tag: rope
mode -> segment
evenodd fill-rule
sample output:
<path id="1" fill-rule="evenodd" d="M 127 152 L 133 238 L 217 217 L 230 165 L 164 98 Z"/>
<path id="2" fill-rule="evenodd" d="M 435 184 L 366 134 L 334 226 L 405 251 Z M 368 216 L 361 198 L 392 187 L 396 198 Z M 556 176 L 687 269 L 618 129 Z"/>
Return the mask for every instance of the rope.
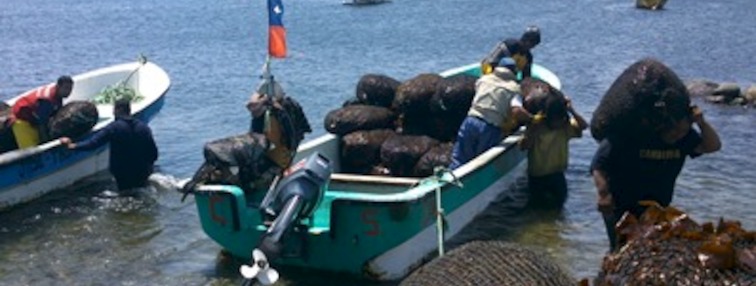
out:
<path id="1" fill-rule="evenodd" d="M 437 240 L 439 256 L 443 256 L 445 252 L 444 245 L 445 212 L 442 205 L 441 187 L 446 183 L 451 184 L 460 188 L 464 188 L 463 184 L 459 180 L 450 169 L 444 166 L 435 166 L 433 175 L 419 181 L 409 188 L 413 188 L 423 183 L 434 183 L 436 186 L 434 192 L 435 192 L 436 210 L 436 218 Z M 447 178 L 451 176 L 451 179 Z"/>
<path id="2" fill-rule="evenodd" d="M 138 63 L 139 61 L 139 66 L 136 68 L 127 76 L 125 80 L 121 81 L 116 85 L 119 86 L 125 86 L 125 85 L 138 70 L 147 63 L 147 58 L 142 54 L 140 54 L 137 59 Z M 138 87 L 138 82 L 137 85 Z"/>

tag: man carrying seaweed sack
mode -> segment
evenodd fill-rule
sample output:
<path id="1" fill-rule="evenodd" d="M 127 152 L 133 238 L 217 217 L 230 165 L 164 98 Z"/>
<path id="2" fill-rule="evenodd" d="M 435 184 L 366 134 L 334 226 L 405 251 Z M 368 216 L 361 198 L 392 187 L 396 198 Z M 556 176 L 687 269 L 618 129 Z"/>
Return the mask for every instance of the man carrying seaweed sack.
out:
<path id="1" fill-rule="evenodd" d="M 276 81 L 264 81 L 251 96 L 246 106 L 251 116 L 250 133 L 263 134 L 268 141 L 269 145 L 266 155 L 265 166 L 260 166 L 261 174 L 256 180 L 255 188 L 260 189 L 266 189 L 276 176 L 281 174 L 283 170 L 287 168 L 291 162 L 299 144 L 303 139 L 305 133 L 311 132 L 311 128 L 300 106 L 293 98 L 286 96 L 281 86 Z"/>
<path id="2" fill-rule="evenodd" d="M 653 201 L 664 207 L 668 206 L 672 201 L 675 190 L 676 181 L 683 167 L 687 157 L 696 158 L 701 155 L 718 151 L 722 145 L 717 132 L 704 118 L 702 111 L 691 103 L 688 90 L 674 72 L 657 60 L 648 58 L 637 62 L 627 68 L 614 82 L 604 96 L 594 113 L 591 123 L 591 134 L 599 143 L 590 168 L 598 195 L 597 208 L 603 217 L 612 252 L 620 248 L 624 242 L 617 241 L 616 226 L 623 216 L 640 217 L 647 207 L 641 201 Z"/>
<path id="3" fill-rule="evenodd" d="M 251 123 L 248 132 L 212 141 L 205 144 L 204 153 L 205 161 L 186 184 L 181 188 L 181 192 L 187 194 L 192 192 L 198 185 L 211 184 L 224 184 L 238 186 L 248 194 L 267 190 L 276 177 L 281 175 L 291 162 L 299 144 L 303 140 L 304 134 L 312 131 L 300 105 L 292 98 L 285 95 L 283 90 L 279 84 L 273 81 L 264 80 L 255 90 L 246 103 L 246 107 L 251 116 Z"/>
<path id="4" fill-rule="evenodd" d="M 549 93 L 545 100 L 545 110 L 537 114 L 534 120 L 529 124 L 523 137 L 519 143 L 521 148 L 528 151 L 528 187 L 530 195 L 529 204 L 535 206 L 550 208 L 561 209 L 567 198 L 568 189 L 564 172 L 568 168 L 569 148 L 569 140 L 581 137 L 588 124 L 584 118 L 574 110 L 570 99 L 561 94 Z"/>

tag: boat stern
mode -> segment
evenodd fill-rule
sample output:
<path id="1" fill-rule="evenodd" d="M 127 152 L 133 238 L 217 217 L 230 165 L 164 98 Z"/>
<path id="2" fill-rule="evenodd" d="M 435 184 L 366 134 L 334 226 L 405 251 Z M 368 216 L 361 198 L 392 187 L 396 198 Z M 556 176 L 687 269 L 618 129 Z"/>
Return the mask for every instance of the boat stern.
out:
<path id="1" fill-rule="evenodd" d="M 246 258 L 250 256 L 252 249 L 264 231 L 257 228 L 262 222 L 259 213 L 250 213 L 259 209 L 250 207 L 243 191 L 236 186 L 220 185 L 210 185 L 197 188 L 194 194 L 200 222 L 205 233 L 235 256 L 242 258 Z"/>

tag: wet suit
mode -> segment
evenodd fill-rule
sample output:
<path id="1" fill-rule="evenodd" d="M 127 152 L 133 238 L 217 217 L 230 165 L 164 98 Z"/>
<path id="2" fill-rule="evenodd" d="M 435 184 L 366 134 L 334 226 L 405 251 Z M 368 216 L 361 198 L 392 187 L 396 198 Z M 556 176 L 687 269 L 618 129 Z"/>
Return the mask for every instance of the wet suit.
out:
<path id="1" fill-rule="evenodd" d="M 638 201 L 647 200 L 655 201 L 665 207 L 670 204 L 673 196 L 675 183 L 687 157 L 695 158 L 700 155 L 693 150 L 702 142 L 700 134 L 696 131 L 691 129 L 682 139 L 673 144 L 667 144 L 658 139 L 641 144 L 628 140 L 614 140 L 606 139 L 602 140 L 599 147 L 594 156 L 591 166 L 591 170 L 600 170 L 606 174 L 608 182 L 608 190 L 612 197 L 614 205 L 614 213 L 604 215 L 605 226 L 612 250 L 617 249 L 615 227 L 617 222 L 626 211 L 638 217 L 645 211 L 645 207 L 639 205 Z"/>
<path id="2" fill-rule="evenodd" d="M 150 128 L 144 123 L 132 117 L 116 117 L 115 121 L 97 132 L 91 137 L 81 142 L 77 143 L 74 149 L 79 150 L 93 150 L 110 142 L 110 156 L 109 170 L 116 180 L 119 190 L 131 189 L 146 186 L 147 179 L 153 170 L 153 165 L 158 157 L 158 150 Z"/>

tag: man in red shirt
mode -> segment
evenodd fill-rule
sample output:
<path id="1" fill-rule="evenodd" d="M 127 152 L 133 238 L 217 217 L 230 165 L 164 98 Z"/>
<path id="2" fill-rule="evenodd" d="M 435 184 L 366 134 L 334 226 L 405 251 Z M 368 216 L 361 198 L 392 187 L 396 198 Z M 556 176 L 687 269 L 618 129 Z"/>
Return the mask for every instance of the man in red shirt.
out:
<path id="1" fill-rule="evenodd" d="M 31 147 L 38 145 L 43 141 L 47 141 L 48 137 L 47 126 L 48 120 L 63 106 L 63 99 L 69 96 L 73 87 L 73 79 L 69 76 L 60 76 L 56 83 L 38 88 L 22 96 L 23 97 L 16 101 L 12 108 L 13 120 L 12 128 L 19 149 Z"/>

